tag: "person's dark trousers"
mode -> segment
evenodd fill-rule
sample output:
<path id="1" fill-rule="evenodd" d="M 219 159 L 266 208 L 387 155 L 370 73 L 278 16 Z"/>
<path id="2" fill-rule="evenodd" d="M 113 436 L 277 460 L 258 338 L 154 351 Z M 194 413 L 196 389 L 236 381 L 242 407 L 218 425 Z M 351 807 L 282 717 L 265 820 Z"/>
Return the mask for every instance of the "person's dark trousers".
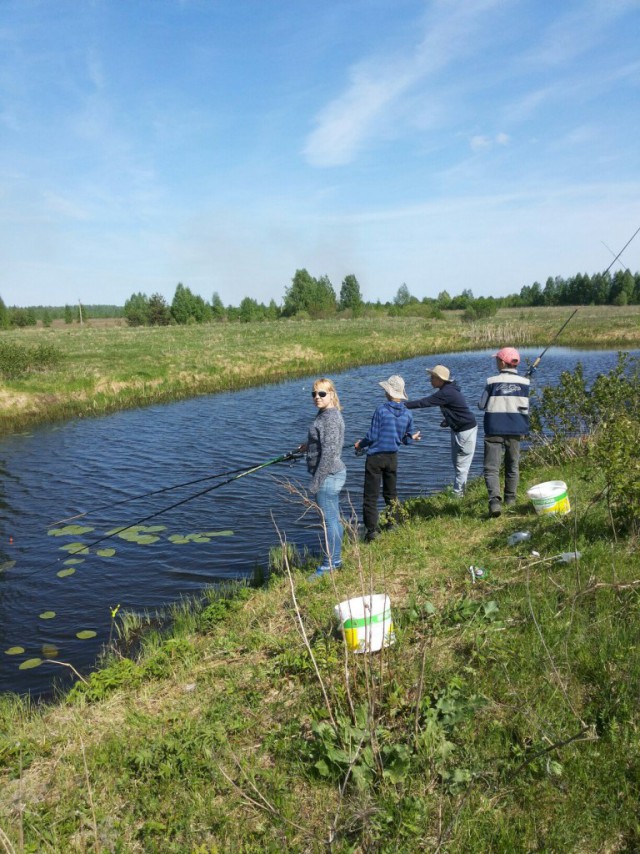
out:
<path id="1" fill-rule="evenodd" d="M 380 453 L 367 456 L 365 470 L 363 508 L 363 517 L 367 538 L 375 537 L 378 527 L 378 501 L 381 483 L 384 501 L 388 505 L 397 499 L 397 453 Z"/>
<path id="2" fill-rule="evenodd" d="M 505 480 L 504 501 L 509 504 L 515 503 L 519 478 L 520 436 L 484 436 L 484 476 L 490 502 L 502 502 L 502 494 L 500 478 L 500 470 L 503 454 L 505 459 Z"/>

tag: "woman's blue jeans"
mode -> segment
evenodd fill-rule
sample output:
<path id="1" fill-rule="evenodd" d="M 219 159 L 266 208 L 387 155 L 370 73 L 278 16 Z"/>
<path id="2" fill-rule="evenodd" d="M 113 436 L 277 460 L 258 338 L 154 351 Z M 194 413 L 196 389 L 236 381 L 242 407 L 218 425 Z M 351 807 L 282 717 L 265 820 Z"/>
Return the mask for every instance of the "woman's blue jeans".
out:
<path id="1" fill-rule="evenodd" d="M 346 481 L 346 469 L 334 474 L 328 475 L 323 482 L 316 495 L 316 501 L 323 515 L 324 529 L 322 535 L 323 566 L 339 567 L 341 560 L 341 550 L 343 533 L 344 529 L 340 517 L 339 495 Z"/>

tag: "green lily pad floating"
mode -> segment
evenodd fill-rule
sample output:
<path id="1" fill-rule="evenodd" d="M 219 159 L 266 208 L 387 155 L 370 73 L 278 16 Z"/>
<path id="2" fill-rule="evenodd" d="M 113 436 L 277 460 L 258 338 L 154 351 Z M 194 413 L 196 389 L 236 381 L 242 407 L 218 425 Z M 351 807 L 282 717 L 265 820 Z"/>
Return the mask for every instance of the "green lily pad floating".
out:
<path id="1" fill-rule="evenodd" d="M 72 535 L 76 536 L 91 532 L 95 529 L 92 527 L 77 525 L 68 525 L 61 528 L 54 528 L 48 531 L 48 534 L 52 536 L 67 536 Z"/>
<path id="2" fill-rule="evenodd" d="M 59 548 L 63 550 L 67 551 L 73 554 L 89 554 L 89 549 L 83 543 L 77 542 L 65 544 Z"/>
<path id="3" fill-rule="evenodd" d="M 210 542 L 210 538 L 217 536 L 233 536 L 234 532 L 230 530 L 225 530 L 221 531 L 197 532 L 185 535 L 180 535 L 176 534 L 168 537 L 168 540 L 173 543 L 179 544 L 183 544 L 191 542 L 202 543 Z"/>
<path id="4" fill-rule="evenodd" d="M 90 639 L 96 636 L 97 632 L 92 630 L 83 630 L 76 633 L 76 637 L 80 639 Z"/>
<path id="5" fill-rule="evenodd" d="M 86 559 L 82 558 L 70 558 L 66 560 L 62 563 L 66 566 L 73 566 L 84 563 Z"/>
<path id="6" fill-rule="evenodd" d="M 59 649 L 53 644 L 49 643 L 47 644 L 43 644 L 42 649 L 42 654 L 45 659 L 49 659 L 56 658 L 59 654 Z"/>
<path id="7" fill-rule="evenodd" d="M 24 661 L 20 664 L 18 669 L 23 670 L 32 669 L 37 667 L 42 664 L 42 658 L 32 658 Z"/>
<path id="8" fill-rule="evenodd" d="M 15 560 L 4 561 L 0 566 L 0 572 L 11 569 L 15 566 L 16 562 Z"/>
<path id="9" fill-rule="evenodd" d="M 141 535 L 137 536 L 133 542 L 140 544 L 151 544 L 156 542 L 160 540 L 160 537 L 149 534 Z"/>
<path id="10" fill-rule="evenodd" d="M 120 527 L 107 532 L 107 536 L 112 536 L 116 535 L 127 541 L 134 542 L 140 542 L 145 543 L 149 541 L 141 538 L 154 535 L 166 529 L 166 526 L 160 525 L 151 526 L 139 525 L 135 525 L 130 527 Z M 160 537 L 155 537 L 151 542 L 156 542 Z"/>
<path id="11" fill-rule="evenodd" d="M 99 556 L 104 557 L 111 557 L 116 554 L 116 550 L 113 548 L 104 548 L 96 550 L 96 554 Z"/>
<path id="12" fill-rule="evenodd" d="M 23 647 L 19 646 L 13 646 L 6 650 L 5 649 L 5 654 L 10 655 L 17 655 L 22 654 L 26 651 Z"/>
<path id="13" fill-rule="evenodd" d="M 46 620 L 55 618 L 57 612 L 53 611 L 45 611 L 38 616 L 42 619 Z"/>
<path id="14" fill-rule="evenodd" d="M 76 571 L 74 567 L 69 567 L 61 570 L 56 573 L 58 577 L 62 578 L 67 577 L 75 573 L 75 571 Z"/>

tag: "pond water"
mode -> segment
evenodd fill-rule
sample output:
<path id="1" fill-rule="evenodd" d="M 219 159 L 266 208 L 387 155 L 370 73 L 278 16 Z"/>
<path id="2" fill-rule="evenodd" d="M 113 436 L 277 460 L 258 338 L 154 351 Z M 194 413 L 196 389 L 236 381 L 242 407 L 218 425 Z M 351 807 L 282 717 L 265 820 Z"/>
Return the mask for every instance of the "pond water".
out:
<path id="1" fill-rule="evenodd" d="M 315 413 L 310 394 L 313 377 L 251 389 L 45 427 L 0 439 L 0 690 L 45 695 L 55 682 L 68 683 L 72 672 L 45 657 L 56 649 L 56 659 L 84 672 L 91 668 L 101 647 L 108 641 L 113 607 L 139 612 L 154 611 L 219 581 L 253 576 L 256 566 L 267 566 L 269 548 L 278 542 L 277 526 L 297 547 L 318 551 L 319 527 L 283 485 L 288 479 L 304 488 L 308 481 L 304 462 L 274 465 L 187 502 L 144 523 L 164 528 L 146 533 L 150 542 L 130 542 L 114 534 L 75 558 L 62 548 L 76 542 L 90 545 L 115 528 L 135 523 L 216 483 L 212 480 L 113 507 L 124 499 L 216 473 L 248 467 L 292 450 L 303 440 Z M 428 357 L 359 368 L 333 375 L 344 409 L 348 499 L 360 515 L 364 459 L 354 457 L 352 443 L 366 433 L 374 409 L 385 397 L 377 383 L 395 372 L 404 376 L 410 398 L 420 397 L 432 392 L 424 369 L 441 363 L 450 367 L 473 409 L 494 366 L 490 350 Z M 399 497 L 430 494 L 446 487 L 452 479 L 448 431 L 439 428 L 439 409 L 414 411 L 416 427 L 422 431 L 422 442 L 399 451 Z M 560 372 L 582 362 L 587 382 L 616 365 L 615 351 L 585 352 L 556 348 L 547 352 L 534 381 L 538 389 L 556 382 Z M 91 530 L 59 537 L 48 534 L 54 521 L 87 513 L 73 522 Z M 479 412 L 480 432 L 471 476 L 480 475 L 482 467 L 482 418 Z M 205 542 L 183 541 L 186 534 L 210 533 Z M 42 658 L 38 667 L 20 670 L 21 663 Z M 523 350 L 523 361 L 533 361 L 538 352 Z"/>

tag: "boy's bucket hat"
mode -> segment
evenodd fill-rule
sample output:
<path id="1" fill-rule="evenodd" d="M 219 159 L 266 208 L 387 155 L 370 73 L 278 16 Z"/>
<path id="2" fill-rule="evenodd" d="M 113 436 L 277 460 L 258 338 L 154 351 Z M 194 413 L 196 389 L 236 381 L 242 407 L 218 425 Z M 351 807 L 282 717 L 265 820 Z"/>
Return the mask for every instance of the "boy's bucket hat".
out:
<path id="1" fill-rule="evenodd" d="M 442 365 L 437 365 L 432 369 L 426 369 L 427 373 L 445 382 L 450 382 L 450 372 L 448 368 Z"/>
<path id="2" fill-rule="evenodd" d="M 520 361 L 520 354 L 514 347 L 504 347 L 492 356 L 500 359 L 507 364 L 514 367 L 518 365 Z"/>
<path id="3" fill-rule="evenodd" d="M 380 382 L 379 384 L 392 398 L 408 400 L 408 398 L 405 392 L 405 384 L 403 378 L 397 375 L 391 375 L 387 381 Z"/>

